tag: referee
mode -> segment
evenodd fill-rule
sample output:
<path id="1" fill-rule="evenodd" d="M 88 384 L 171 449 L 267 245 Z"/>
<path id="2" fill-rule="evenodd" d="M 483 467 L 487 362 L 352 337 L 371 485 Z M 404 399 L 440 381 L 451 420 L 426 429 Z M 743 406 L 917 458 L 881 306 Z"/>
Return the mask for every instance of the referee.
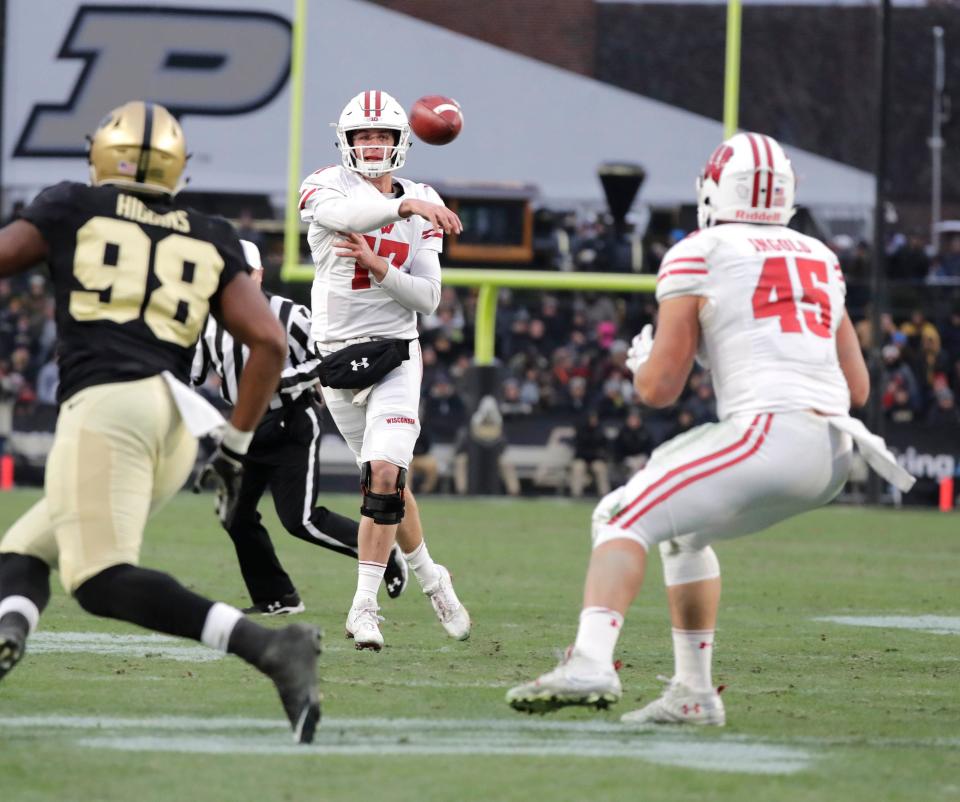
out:
<path id="1" fill-rule="evenodd" d="M 287 331 L 288 355 L 280 383 L 245 455 L 239 505 L 233 523 L 227 530 L 235 546 L 240 568 L 253 604 L 242 612 L 249 614 L 279 615 L 302 612 L 305 607 L 287 572 L 283 569 L 256 507 L 269 486 L 281 524 L 292 536 L 357 559 L 358 522 L 316 504 L 320 469 L 321 410 L 313 386 L 317 383 L 320 361 L 309 351 L 310 313 L 307 308 L 282 297 L 266 293 L 271 309 Z M 248 352 L 210 315 L 196 349 L 190 379 L 195 387 L 203 383 L 211 369 L 219 376 L 221 396 L 230 406 L 237 397 L 238 383 Z M 407 564 L 395 546 L 383 577 L 390 598 L 401 594 L 407 582 Z M 253 280 L 261 286 L 264 271 L 256 244 L 241 240 Z"/>

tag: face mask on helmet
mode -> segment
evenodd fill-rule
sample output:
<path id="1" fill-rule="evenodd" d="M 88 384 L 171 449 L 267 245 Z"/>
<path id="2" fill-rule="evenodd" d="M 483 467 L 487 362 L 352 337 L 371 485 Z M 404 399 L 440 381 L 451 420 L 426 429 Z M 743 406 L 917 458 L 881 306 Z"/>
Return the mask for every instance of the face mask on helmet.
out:
<path id="1" fill-rule="evenodd" d="M 135 191 L 174 194 L 182 187 L 182 175 L 187 159 L 184 135 L 176 118 L 164 107 L 158 104 L 139 101 L 132 101 L 114 109 L 105 116 L 89 140 L 88 156 L 92 185 L 111 184 L 127 187 Z"/>
<path id="2" fill-rule="evenodd" d="M 759 224 L 786 225 L 794 214 L 795 178 L 792 166 L 781 146 L 769 136 L 755 133 L 740 133 L 722 143 L 713 153 L 697 181 L 698 222 L 701 229 L 723 222 L 737 222 Z"/>
<path id="3" fill-rule="evenodd" d="M 399 169 L 403 166 L 411 141 L 410 130 L 406 113 L 397 101 L 390 95 L 379 90 L 370 90 L 361 93 L 351 99 L 344 109 L 336 125 L 337 141 L 343 166 L 371 179 Z M 364 151 L 375 146 L 367 145 L 362 149 L 353 145 L 354 132 L 364 129 L 374 129 L 387 130 L 393 133 L 393 144 L 383 145 L 383 158 L 374 160 L 363 159 Z"/>

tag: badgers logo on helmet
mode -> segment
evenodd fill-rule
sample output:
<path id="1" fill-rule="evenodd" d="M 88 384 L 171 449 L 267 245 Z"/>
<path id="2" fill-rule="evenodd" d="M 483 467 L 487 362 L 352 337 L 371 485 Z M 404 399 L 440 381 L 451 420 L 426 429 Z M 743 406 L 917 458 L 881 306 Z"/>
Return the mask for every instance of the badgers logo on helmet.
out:
<path id="1" fill-rule="evenodd" d="M 710 179 L 718 183 L 724 167 L 733 155 L 733 148 L 723 142 L 714 151 L 704 169 L 703 175 L 704 179 Z"/>

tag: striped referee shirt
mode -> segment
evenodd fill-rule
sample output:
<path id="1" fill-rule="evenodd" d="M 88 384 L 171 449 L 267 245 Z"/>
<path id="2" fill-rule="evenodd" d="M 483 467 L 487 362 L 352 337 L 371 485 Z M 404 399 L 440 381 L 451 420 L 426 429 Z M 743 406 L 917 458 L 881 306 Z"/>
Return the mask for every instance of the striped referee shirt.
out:
<path id="1" fill-rule="evenodd" d="M 295 401 L 303 392 L 317 383 L 321 361 L 315 357 L 309 348 L 310 340 L 311 314 L 308 308 L 283 297 L 266 293 L 271 309 L 287 332 L 288 352 L 278 388 L 270 402 L 269 409 L 278 409 Z M 202 385 L 211 369 L 221 378 L 221 396 L 227 404 L 233 405 L 237 398 L 240 376 L 249 354 L 249 349 L 236 341 L 213 316 L 209 315 L 197 345 L 191 369 L 191 383 L 195 386 Z"/>

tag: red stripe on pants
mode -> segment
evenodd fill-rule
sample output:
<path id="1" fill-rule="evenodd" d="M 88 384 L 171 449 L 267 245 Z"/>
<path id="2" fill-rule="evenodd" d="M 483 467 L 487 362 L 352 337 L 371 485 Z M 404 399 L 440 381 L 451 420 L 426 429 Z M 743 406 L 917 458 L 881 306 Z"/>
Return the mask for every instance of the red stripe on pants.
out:
<path id="1" fill-rule="evenodd" d="M 764 441 L 772 422 L 773 415 L 769 414 L 763 430 L 750 450 L 723 464 L 686 479 L 672 488 L 639 511 L 625 523 L 620 528 L 627 529 L 638 519 L 652 509 L 669 498 L 673 495 L 694 482 L 712 475 L 735 465 L 745 460 L 757 452 Z M 752 428 L 748 434 L 752 433 Z"/>
<path id="2" fill-rule="evenodd" d="M 750 438 L 761 416 L 758 414 L 753 420 L 745 433 L 738 442 L 719 451 L 673 469 L 643 491 L 640 495 L 621 510 L 609 521 L 610 525 L 614 523 L 631 509 L 654 491 L 672 478 L 688 469 L 693 468 L 723 456 L 741 447 Z"/>

